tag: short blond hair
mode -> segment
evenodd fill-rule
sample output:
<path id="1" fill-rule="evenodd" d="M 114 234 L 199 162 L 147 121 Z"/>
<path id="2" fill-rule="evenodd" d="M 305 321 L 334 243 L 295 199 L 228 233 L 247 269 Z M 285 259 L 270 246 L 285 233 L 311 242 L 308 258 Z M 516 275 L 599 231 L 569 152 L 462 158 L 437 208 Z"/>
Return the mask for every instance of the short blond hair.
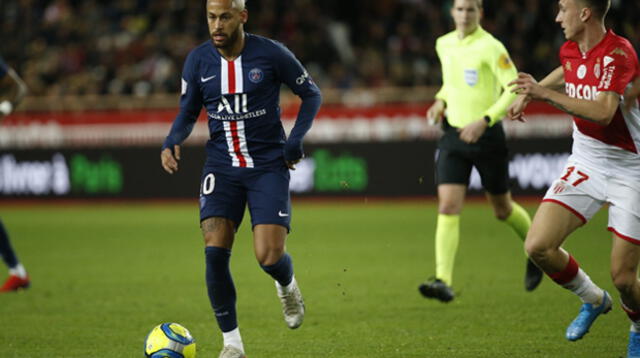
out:
<path id="1" fill-rule="evenodd" d="M 232 7 L 240 11 L 244 10 L 245 8 L 245 0 L 232 0 Z"/>
<path id="2" fill-rule="evenodd" d="M 483 0 L 475 0 L 476 4 L 480 10 L 481 9 L 483 8 Z M 455 0 L 454 1 L 455 3 Z"/>

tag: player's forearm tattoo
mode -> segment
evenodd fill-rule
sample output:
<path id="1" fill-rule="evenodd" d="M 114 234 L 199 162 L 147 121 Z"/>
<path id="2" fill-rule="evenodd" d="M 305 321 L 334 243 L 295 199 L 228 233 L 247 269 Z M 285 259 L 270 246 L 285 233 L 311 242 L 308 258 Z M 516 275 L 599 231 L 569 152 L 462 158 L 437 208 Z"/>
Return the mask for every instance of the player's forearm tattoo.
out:
<path id="1" fill-rule="evenodd" d="M 588 121 L 594 122 L 598 122 L 594 118 L 588 117 L 577 113 L 567 108 L 561 104 L 556 102 L 552 100 L 547 100 L 547 102 L 559 109 L 570 115 L 584 119 Z"/>

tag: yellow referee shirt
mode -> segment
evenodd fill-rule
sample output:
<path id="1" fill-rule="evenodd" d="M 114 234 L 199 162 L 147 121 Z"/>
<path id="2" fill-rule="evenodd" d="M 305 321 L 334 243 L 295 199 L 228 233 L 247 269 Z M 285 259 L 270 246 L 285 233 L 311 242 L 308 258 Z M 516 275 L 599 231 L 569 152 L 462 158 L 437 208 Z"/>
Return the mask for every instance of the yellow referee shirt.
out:
<path id="1" fill-rule="evenodd" d="M 506 110 L 516 96 L 507 89 L 507 84 L 517 77 L 517 71 L 510 58 L 508 53 L 503 44 L 479 26 L 475 32 L 459 40 L 457 30 L 437 38 L 436 50 L 442 65 L 443 86 L 440 91 L 436 94 L 436 98 L 445 101 L 447 109 L 447 120 L 451 126 L 461 128 L 487 115 L 491 118 L 490 126 L 494 124 L 506 115 Z"/>

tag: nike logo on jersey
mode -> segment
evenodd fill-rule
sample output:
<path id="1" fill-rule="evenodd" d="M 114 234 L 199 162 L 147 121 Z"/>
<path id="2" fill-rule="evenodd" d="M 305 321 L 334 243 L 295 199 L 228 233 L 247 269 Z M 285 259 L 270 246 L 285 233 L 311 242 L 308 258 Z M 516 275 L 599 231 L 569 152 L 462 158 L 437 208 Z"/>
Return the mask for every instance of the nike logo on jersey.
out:
<path id="1" fill-rule="evenodd" d="M 289 215 L 288 213 L 284 213 L 281 211 L 279 211 L 278 214 L 280 217 L 288 217 Z"/>
<path id="2" fill-rule="evenodd" d="M 213 79 L 217 76 L 215 75 L 208 77 L 204 78 L 206 77 L 201 77 L 201 82 L 208 82 L 208 81 Z"/>

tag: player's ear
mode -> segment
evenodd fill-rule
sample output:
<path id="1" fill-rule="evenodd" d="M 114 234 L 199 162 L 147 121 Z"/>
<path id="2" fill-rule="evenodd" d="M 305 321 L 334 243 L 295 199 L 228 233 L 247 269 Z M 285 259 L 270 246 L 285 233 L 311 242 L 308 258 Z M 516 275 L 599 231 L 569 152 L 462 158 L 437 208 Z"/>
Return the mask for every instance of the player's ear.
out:
<path id="1" fill-rule="evenodd" d="M 579 17 L 582 22 L 586 22 L 592 17 L 593 13 L 591 9 L 587 7 L 583 7 L 580 11 Z"/>
<path id="2" fill-rule="evenodd" d="M 248 19 L 248 11 L 247 9 L 243 9 L 240 14 L 241 16 L 241 23 L 245 25 Z"/>

